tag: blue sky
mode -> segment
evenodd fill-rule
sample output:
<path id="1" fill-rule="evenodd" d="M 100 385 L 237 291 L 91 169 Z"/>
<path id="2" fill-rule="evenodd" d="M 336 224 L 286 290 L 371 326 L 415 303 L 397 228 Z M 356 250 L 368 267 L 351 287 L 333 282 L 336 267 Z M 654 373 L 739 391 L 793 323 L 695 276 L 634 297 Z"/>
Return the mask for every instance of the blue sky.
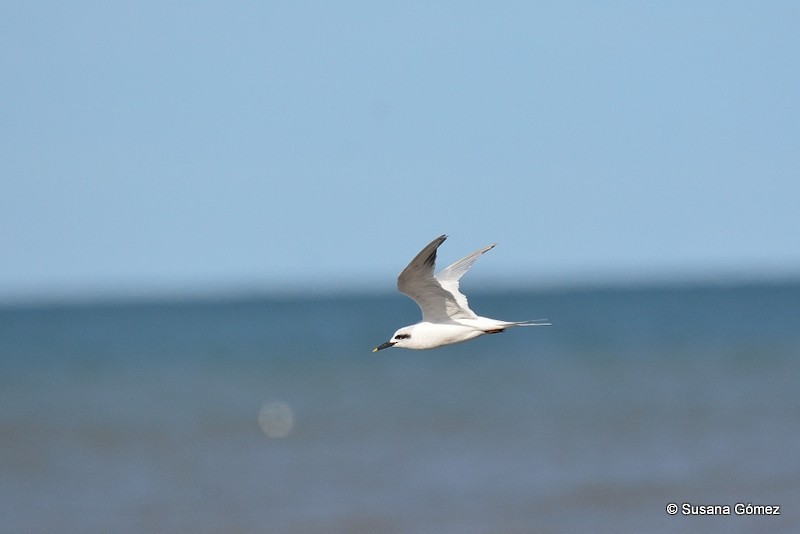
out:
<path id="1" fill-rule="evenodd" d="M 103 294 L 325 289 L 393 289 L 395 275 L 420 248 L 442 232 L 452 237 L 441 249 L 442 262 L 455 259 L 489 242 L 499 243 L 469 278 L 541 285 L 654 279 L 792 276 L 800 271 L 800 5 L 795 2 L 412 2 L 396 4 L 373 2 L 43 2 L 3 2 L 0 14 L 0 299 Z"/>

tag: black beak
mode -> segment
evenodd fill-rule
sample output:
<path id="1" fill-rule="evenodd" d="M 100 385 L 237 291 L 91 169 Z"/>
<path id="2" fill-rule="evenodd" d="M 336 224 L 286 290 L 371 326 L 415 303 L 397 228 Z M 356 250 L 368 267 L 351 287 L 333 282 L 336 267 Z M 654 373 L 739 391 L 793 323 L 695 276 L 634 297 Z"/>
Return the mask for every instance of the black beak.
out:
<path id="1" fill-rule="evenodd" d="M 388 341 L 384 343 L 375 348 L 374 348 L 372 352 L 377 352 L 377 351 L 391 347 L 396 343 L 392 341 Z"/>

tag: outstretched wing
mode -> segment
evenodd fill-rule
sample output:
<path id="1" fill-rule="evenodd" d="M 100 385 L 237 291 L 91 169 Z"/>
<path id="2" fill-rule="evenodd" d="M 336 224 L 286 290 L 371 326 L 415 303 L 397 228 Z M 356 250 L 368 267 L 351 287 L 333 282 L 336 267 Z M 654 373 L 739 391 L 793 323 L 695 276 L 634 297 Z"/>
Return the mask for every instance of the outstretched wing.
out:
<path id="1" fill-rule="evenodd" d="M 399 275 L 397 285 L 399 291 L 408 296 L 418 304 L 422 313 L 423 321 L 442 323 L 458 319 L 475 318 L 474 314 L 467 308 L 462 307 L 455 295 L 443 287 L 439 280 L 434 275 L 434 269 L 438 247 L 446 240 L 447 236 L 443 235 L 434 240 L 420 251 L 417 255 Z"/>
<path id="2" fill-rule="evenodd" d="M 494 248 L 495 244 L 491 244 L 475 251 L 444 269 L 435 275 L 435 279 L 439 282 L 443 289 L 451 293 L 460 308 L 472 318 L 477 318 L 476 314 L 469 309 L 467 297 L 459 291 L 459 280 L 469 269 L 476 260 L 484 253 Z"/>

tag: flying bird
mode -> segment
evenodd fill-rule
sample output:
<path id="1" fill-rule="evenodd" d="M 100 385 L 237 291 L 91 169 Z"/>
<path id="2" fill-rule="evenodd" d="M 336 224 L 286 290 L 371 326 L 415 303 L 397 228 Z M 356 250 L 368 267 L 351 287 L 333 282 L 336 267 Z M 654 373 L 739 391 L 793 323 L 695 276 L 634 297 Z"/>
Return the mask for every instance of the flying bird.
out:
<path id="1" fill-rule="evenodd" d="M 422 313 L 422 322 L 398 329 L 390 340 L 374 348 L 373 352 L 392 347 L 412 349 L 430 349 L 471 340 L 485 334 L 497 334 L 511 327 L 524 326 L 544 326 L 551 324 L 545 320 L 538 320 L 514 322 L 504 321 L 478 316 L 469 308 L 467 298 L 459 290 L 459 280 L 480 256 L 493 248 L 495 243 L 481 248 L 461 259 L 434 275 L 434 269 L 438 247 L 448 238 L 443 234 L 424 247 L 400 274 L 397 283 L 398 290 L 416 302 Z"/>

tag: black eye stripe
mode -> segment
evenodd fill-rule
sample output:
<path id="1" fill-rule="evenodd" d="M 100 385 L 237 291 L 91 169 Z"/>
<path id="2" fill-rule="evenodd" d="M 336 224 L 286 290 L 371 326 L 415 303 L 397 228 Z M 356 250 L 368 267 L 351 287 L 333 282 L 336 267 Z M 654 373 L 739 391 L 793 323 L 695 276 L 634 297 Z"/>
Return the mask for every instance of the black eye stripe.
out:
<path id="1" fill-rule="evenodd" d="M 410 334 L 397 334 L 395 337 L 395 339 L 407 339 L 411 337 Z"/>

